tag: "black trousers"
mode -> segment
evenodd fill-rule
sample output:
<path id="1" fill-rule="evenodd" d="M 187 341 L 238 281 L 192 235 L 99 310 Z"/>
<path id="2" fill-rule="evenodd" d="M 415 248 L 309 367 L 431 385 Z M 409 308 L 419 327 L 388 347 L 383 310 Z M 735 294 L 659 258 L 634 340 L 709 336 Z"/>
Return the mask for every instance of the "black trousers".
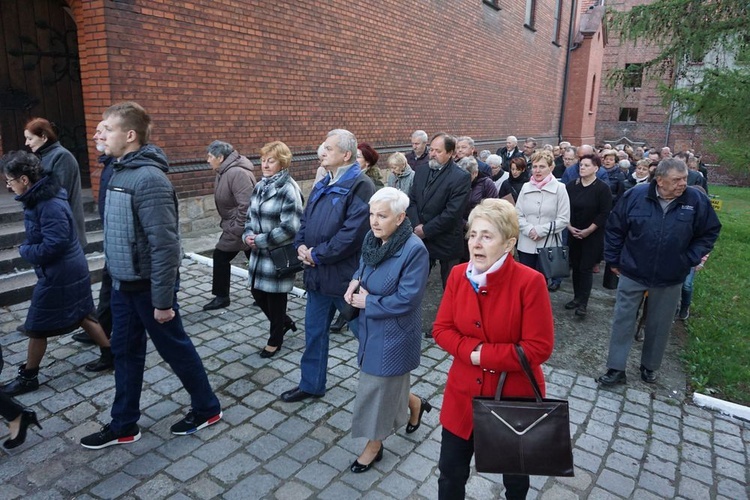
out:
<path id="1" fill-rule="evenodd" d="M 574 297 L 581 305 L 587 305 L 593 284 L 593 268 L 585 269 L 581 269 L 577 266 L 572 267 L 572 280 L 574 293 Z"/>
<path id="2" fill-rule="evenodd" d="M 213 271 L 212 294 L 219 297 L 228 297 L 230 288 L 231 261 L 235 258 L 240 251 L 226 252 L 215 247 L 213 254 Z M 250 251 L 245 251 L 246 256 L 249 260 Z"/>
<path id="3" fill-rule="evenodd" d="M 467 441 L 443 428 L 439 462 L 440 475 L 438 481 L 439 493 L 438 500 L 457 500 L 465 498 L 465 487 L 470 474 L 470 462 L 474 453 L 473 434 Z M 520 500 L 525 499 L 530 486 L 529 475 L 519 475 L 503 474 L 503 484 L 506 489 L 505 495 L 507 500 Z"/>
<path id="4" fill-rule="evenodd" d="M 292 319 L 288 317 L 286 313 L 287 305 L 287 293 L 271 293 L 252 288 L 251 292 L 258 305 L 269 320 L 270 326 L 270 332 L 269 339 L 267 343 L 268 347 L 280 347 L 283 343 L 284 335 L 286 327 L 292 323 Z"/>
<path id="5" fill-rule="evenodd" d="M 101 287 L 99 293 L 99 300 L 96 311 L 97 318 L 107 337 L 111 337 L 112 331 L 112 314 L 110 305 L 112 288 L 112 280 L 106 265 L 102 269 Z"/>
<path id="6" fill-rule="evenodd" d="M 0 416 L 8 422 L 16 419 L 22 412 L 23 408 L 19 405 L 4 392 L 0 392 Z M 0 373 L 4 364 L 1 347 L 0 350 Z"/>
<path id="7" fill-rule="evenodd" d="M 430 258 L 430 273 L 438 261 L 440 264 L 440 268 L 442 287 L 444 291 L 445 289 L 450 272 L 452 268 L 460 262 L 460 259 L 436 259 Z"/>

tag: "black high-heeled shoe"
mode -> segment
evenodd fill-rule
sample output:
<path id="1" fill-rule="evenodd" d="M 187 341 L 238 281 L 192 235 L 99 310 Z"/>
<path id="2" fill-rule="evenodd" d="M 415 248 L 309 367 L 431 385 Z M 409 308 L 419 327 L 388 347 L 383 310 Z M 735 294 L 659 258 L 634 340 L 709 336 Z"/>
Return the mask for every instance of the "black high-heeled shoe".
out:
<path id="1" fill-rule="evenodd" d="M 270 358 L 277 354 L 280 351 L 281 347 L 280 345 L 275 351 L 270 351 L 265 348 L 261 349 L 260 354 L 259 352 L 260 357 L 265 359 Z"/>
<path id="2" fill-rule="evenodd" d="M 27 430 L 30 425 L 35 424 L 39 429 L 43 429 L 39 423 L 35 411 L 24 409 L 21 414 L 21 418 L 18 432 L 15 438 L 9 439 L 4 442 L 3 447 L 9 450 L 17 447 L 21 445 L 25 442 L 27 434 Z"/>
<path id="3" fill-rule="evenodd" d="M 361 464 L 356 458 L 354 462 L 350 467 L 351 472 L 356 473 L 362 473 L 368 471 L 372 467 L 373 463 L 378 462 L 382 460 L 384 448 L 381 442 L 380 449 L 373 460 L 367 464 Z"/>
<path id="4" fill-rule="evenodd" d="M 424 412 L 431 412 L 432 408 L 431 404 L 426 400 L 424 398 L 420 398 L 420 408 L 418 416 L 418 422 L 413 425 L 411 423 L 407 423 L 406 428 L 406 433 L 410 434 L 416 431 L 420 427 L 422 418 Z"/>
<path id="5" fill-rule="evenodd" d="M 287 322 L 285 322 L 284 327 L 284 333 L 286 333 L 290 331 L 295 332 L 297 331 L 297 327 L 295 322 L 291 319 Z"/>

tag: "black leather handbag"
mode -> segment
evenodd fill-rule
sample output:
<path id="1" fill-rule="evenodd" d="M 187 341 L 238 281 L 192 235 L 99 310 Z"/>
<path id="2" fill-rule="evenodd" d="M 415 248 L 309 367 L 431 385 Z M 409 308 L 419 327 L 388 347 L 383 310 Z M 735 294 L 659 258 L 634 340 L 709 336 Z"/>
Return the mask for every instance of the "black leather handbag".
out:
<path id="1" fill-rule="evenodd" d="M 503 372 L 494 398 L 488 397 L 473 397 L 475 463 L 477 472 L 492 473 L 553 476 L 574 476 L 574 471 L 568 405 L 567 401 L 542 398 L 541 393 L 522 348 L 515 345 L 524 372 L 532 385 L 536 399 L 501 399 L 502 390 L 507 374 Z"/>
<path id="2" fill-rule="evenodd" d="M 340 316 L 345 320 L 349 322 L 355 319 L 359 316 L 361 310 L 346 302 L 345 301 L 342 308 L 339 312 Z M 355 289 L 354 293 L 357 293 L 359 290 L 359 286 Z M 358 280 L 362 281 L 361 280 L 362 274 L 360 274 Z"/>
<path id="3" fill-rule="evenodd" d="M 269 253 L 275 268 L 275 273 L 277 278 L 283 278 L 297 273 L 303 270 L 303 264 L 298 258 L 297 250 L 295 248 L 293 244 L 289 244 L 269 250 Z"/>
<path id="4" fill-rule="evenodd" d="M 605 269 L 603 276 L 603 287 L 607 289 L 613 290 L 617 289 L 619 282 L 619 276 L 612 272 L 610 264 L 606 264 Z"/>
<path id="5" fill-rule="evenodd" d="M 559 234 L 555 233 L 556 224 L 553 220 L 550 224 L 550 230 L 545 239 L 544 247 L 537 249 L 538 257 L 538 262 L 537 266 L 540 272 L 548 279 L 564 278 L 568 277 L 570 272 L 569 257 L 569 247 L 563 246 Z M 552 241 L 549 240 L 552 235 Z"/>

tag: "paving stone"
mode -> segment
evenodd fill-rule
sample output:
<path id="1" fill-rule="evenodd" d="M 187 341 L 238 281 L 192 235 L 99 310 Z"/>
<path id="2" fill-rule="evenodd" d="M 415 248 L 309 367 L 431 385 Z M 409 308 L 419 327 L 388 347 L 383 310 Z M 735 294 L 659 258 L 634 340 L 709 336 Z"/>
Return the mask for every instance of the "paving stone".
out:
<path id="1" fill-rule="evenodd" d="M 191 456 L 192 457 L 186 457 L 176 461 L 171 465 L 164 470 L 178 480 L 183 482 L 188 481 L 207 468 L 207 464 L 206 463 Z"/>
<path id="2" fill-rule="evenodd" d="M 91 493 L 102 498 L 115 498 L 124 494 L 138 484 L 138 480 L 124 473 L 118 473 L 101 482 L 91 489 Z"/>
<path id="3" fill-rule="evenodd" d="M 156 448 L 157 451 L 173 461 L 178 459 L 192 452 L 202 444 L 202 442 L 194 436 L 188 436 L 184 437 L 177 437 L 167 440 L 160 446 Z"/>
<path id="4" fill-rule="evenodd" d="M 635 482 L 633 479 L 625 477 L 606 468 L 599 476 L 596 483 L 598 486 L 617 495 L 624 497 L 630 497 L 635 486 Z"/>
<path id="5" fill-rule="evenodd" d="M 678 458 L 678 450 L 674 447 L 660 441 L 654 441 L 650 442 L 649 449 L 649 453 L 658 457 L 661 459 L 666 460 L 672 462 L 677 462 Z"/>
<path id="6" fill-rule="evenodd" d="M 276 436 L 288 442 L 294 442 L 305 436 L 313 427 L 313 425 L 306 421 L 296 417 L 292 417 L 284 421 L 271 432 Z"/>
<path id="7" fill-rule="evenodd" d="M 276 490 L 273 497 L 278 500 L 301 500 L 313 497 L 314 492 L 309 488 L 297 482 L 289 482 L 291 483 L 286 483 Z"/>
<path id="8" fill-rule="evenodd" d="M 647 455 L 643 463 L 644 470 L 647 470 L 668 480 L 674 482 L 676 478 L 677 464 L 673 462 L 666 461 L 659 457 L 652 455 Z"/>
<path id="9" fill-rule="evenodd" d="M 272 460 L 263 466 L 264 468 L 278 477 L 282 479 L 287 479 L 293 475 L 302 468 L 302 464 L 292 459 L 285 455 L 282 455 Z"/>
<path id="10" fill-rule="evenodd" d="M 682 437 L 685 441 L 697 444 L 706 447 L 711 447 L 711 437 L 710 433 L 704 430 L 691 427 L 685 426 L 682 433 Z"/>
<path id="11" fill-rule="evenodd" d="M 637 477 L 640 469 L 641 462 L 629 456 L 618 453 L 612 453 L 607 458 L 605 464 L 606 467 L 619 473 L 631 478 Z"/>
<path id="12" fill-rule="evenodd" d="M 540 498 L 543 500 L 577 500 L 580 498 L 579 495 L 559 485 L 554 485 L 553 487 L 543 493 Z"/>
<path id="13" fill-rule="evenodd" d="M 597 455 L 602 456 L 606 453 L 609 447 L 608 442 L 590 435 L 584 434 L 575 441 L 575 447 L 588 451 Z"/>
<path id="14" fill-rule="evenodd" d="M 596 474 L 601 466 L 602 460 L 600 456 L 578 449 L 573 449 L 574 461 L 576 466 Z"/>
<path id="15" fill-rule="evenodd" d="M 344 449 L 340 446 L 333 446 L 327 450 L 318 458 L 325 463 L 338 470 L 345 470 L 350 466 L 354 459 L 358 457 L 359 453 Z M 293 456 L 295 455 L 291 454 L 289 455 Z"/>
<path id="16" fill-rule="evenodd" d="M 256 474 L 243 480 L 238 483 L 228 491 L 224 493 L 223 498 L 227 500 L 245 500 L 249 499 L 262 498 L 275 488 L 280 484 L 280 480 L 271 474 Z"/>
<path id="17" fill-rule="evenodd" d="M 504 488 L 502 485 L 501 481 L 493 481 L 493 479 L 500 479 L 500 476 L 488 475 L 472 475 L 467 482 L 466 487 L 466 494 L 467 498 L 481 500 L 479 499 L 501 498 L 501 492 L 504 492 Z M 437 482 L 435 482 L 435 496 L 427 498 L 437 498 Z"/>
<path id="18" fill-rule="evenodd" d="M 710 449 L 690 443 L 683 443 L 681 447 L 681 456 L 684 460 L 688 460 L 700 464 L 710 464 L 712 461 L 712 454 Z"/>
<path id="19" fill-rule="evenodd" d="M 652 407 L 656 415 L 661 414 L 665 414 L 677 418 L 682 418 L 682 405 L 678 403 L 673 400 L 666 400 L 662 401 L 657 399 L 652 402 Z"/>
<path id="20" fill-rule="evenodd" d="M 717 432 L 713 434 L 714 445 L 729 449 L 731 450 L 741 452 L 744 450 L 745 446 L 741 438 L 737 435 L 732 435 L 722 432 Z"/>
<path id="21" fill-rule="evenodd" d="M 663 477 L 644 471 L 638 479 L 638 486 L 654 493 L 663 498 L 670 498 L 674 497 L 675 488 L 673 482 Z"/>
<path id="22" fill-rule="evenodd" d="M 692 500 L 704 500 L 711 497 L 710 487 L 691 478 L 687 477 L 683 477 L 679 482 L 678 493 L 681 497 Z"/>
<path id="23" fill-rule="evenodd" d="M 124 472 L 135 477 L 151 477 L 155 471 L 159 471 L 164 469 L 169 466 L 171 462 L 168 460 L 155 453 L 148 453 L 128 463 L 123 469 Z"/>
<path id="24" fill-rule="evenodd" d="M 224 488 L 208 478 L 204 477 L 194 482 L 189 484 L 188 488 L 197 498 L 208 499 L 220 498 L 225 490 Z"/>
<path id="25" fill-rule="evenodd" d="M 145 500 L 156 500 L 168 497 L 170 495 L 176 490 L 176 486 L 173 480 L 164 474 L 160 474 L 149 480 L 134 490 L 134 493 L 137 498 Z"/>
<path id="26" fill-rule="evenodd" d="M 649 425 L 649 419 L 630 413 L 622 413 L 619 417 L 618 421 L 620 425 L 626 425 L 632 427 L 636 429 L 647 429 Z"/>
<path id="27" fill-rule="evenodd" d="M 281 451 L 287 444 L 286 442 L 270 434 L 266 434 L 261 436 L 253 441 L 251 444 L 246 447 L 246 450 L 257 458 L 263 461 L 267 460 Z"/>
<path id="28" fill-rule="evenodd" d="M 8 500 L 14 500 L 25 496 L 26 492 L 20 489 L 13 485 L 9 484 L 0 484 L 0 498 Z"/>
<path id="29" fill-rule="evenodd" d="M 576 466 L 574 471 L 575 475 L 571 477 L 562 477 L 556 478 L 556 481 L 574 490 L 581 492 L 585 491 L 592 485 L 593 475 Z"/>
<path id="30" fill-rule="evenodd" d="M 586 434 L 602 440 L 608 442 L 611 440 L 614 433 L 614 429 L 611 425 L 607 425 L 597 421 L 590 419 L 586 427 Z"/>
<path id="31" fill-rule="evenodd" d="M 675 430 L 659 425 L 653 424 L 651 430 L 651 434 L 654 439 L 661 441 L 674 446 L 679 444 L 682 440 L 679 432 Z"/>
<path id="32" fill-rule="evenodd" d="M 321 500 L 348 500 L 356 498 L 360 495 L 360 492 L 340 482 L 331 485 L 320 493 L 318 496 Z"/>
<path id="33" fill-rule="evenodd" d="M 719 479 L 718 481 L 717 490 L 718 494 L 723 495 L 729 498 L 737 500 L 746 500 L 750 494 L 746 484 L 728 479 Z"/>
<path id="34" fill-rule="evenodd" d="M 135 456 L 126 449 L 126 446 L 119 446 L 114 448 L 111 452 L 101 455 L 90 462 L 90 467 L 102 475 L 107 475 L 122 469 L 127 464 L 134 460 Z"/>
<path id="35" fill-rule="evenodd" d="M 55 487 L 66 491 L 74 495 L 97 481 L 100 480 L 101 476 L 90 469 L 82 467 L 79 467 L 68 471 L 55 485 Z M 2 490 L 0 488 L 0 498 L 7 498 L 2 494 Z"/>
<path id="36" fill-rule="evenodd" d="M 679 467 L 679 471 L 683 477 L 689 477 L 697 480 L 707 485 L 711 485 L 713 482 L 713 469 L 693 462 L 683 461 Z"/>
<path id="37" fill-rule="evenodd" d="M 688 415 L 684 417 L 682 421 L 683 425 L 696 428 L 701 429 L 708 432 L 713 432 L 712 422 L 708 413 L 706 417 L 698 417 L 694 415 Z M 686 409 L 686 412 L 691 412 Z"/>
<path id="38" fill-rule="evenodd" d="M 407 498 L 418 486 L 415 481 L 398 473 L 392 473 L 385 476 L 383 480 L 379 483 L 378 488 L 389 493 L 397 498 Z"/>
<path id="39" fill-rule="evenodd" d="M 209 473 L 226 485 L 232 485 L 240 478 L 248 474 L 257 468 L 261 464 L 252 457 L 244 453 L 238 453 L 228 458 L 219 464 L 210 468 Z"/>

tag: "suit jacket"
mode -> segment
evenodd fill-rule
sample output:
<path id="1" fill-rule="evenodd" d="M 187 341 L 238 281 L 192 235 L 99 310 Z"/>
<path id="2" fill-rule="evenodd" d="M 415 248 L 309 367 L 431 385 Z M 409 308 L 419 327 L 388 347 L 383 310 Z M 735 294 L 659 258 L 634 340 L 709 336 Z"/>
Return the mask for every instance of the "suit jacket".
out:
<path id="1" fill-rule="evenodd" d="M 420 168 L 416 170 L 410 193 L 410 203 L 407 212 L 413 227 L 423 224 L 424 242 L 432 259 L 456 259 L 461 257 L 464 244 L 462 216 L 469 199 L 471 188 L 470 175 L 458 166 L 454 161 L 450 160 L 440 171 L 434 179 L 430 180 L 431 168 Z"/>
<path id="2" fill-rule="evenodd" d="M 517 157 L 523 157 L 523 153 L 516 146 L 511 152 L 509 156 L 507 147 L 502 147 L 496 151 L 496 154 L 502 157 L 503 161 L 503 166 L 504 170 L 509 171 L 510 165 L 510 160 Z"/>

